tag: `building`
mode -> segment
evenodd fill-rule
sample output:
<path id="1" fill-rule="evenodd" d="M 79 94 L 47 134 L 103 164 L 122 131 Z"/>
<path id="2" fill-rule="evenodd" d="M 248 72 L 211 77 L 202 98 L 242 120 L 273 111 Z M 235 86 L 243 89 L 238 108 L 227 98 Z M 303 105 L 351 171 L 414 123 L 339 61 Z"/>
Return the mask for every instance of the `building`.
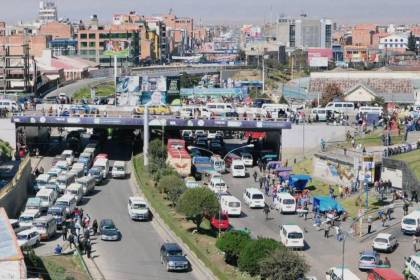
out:
<path id="1" fill-rule="evenodd" d="M 6 34 L 6 23 L 1 21 L 0 22 L 0 36 L 5 36 Z"/>
<path id="2" fill-rule="evenodd" d="M 77 40 L 73 39 L 61 38 L 56 38 L 48 42 L 48 48 L 51 49 L 53 55 L 56 56 L 73 56 L 77 55 Z"/>
<path id="3" fill-rule="evenodd" d="M 55 4 L 55 2 L 46 0 L 41 0 L 39 5 L 38 20 L 39 22 L 44 23 L 52 21 L 57 21 L 58 19 L 58 15 L 57 8 Z"/>
<path id="4" fill-rule="evenodd" d="M 51 21 L 41 25 L 39 29 L 38 34 L 45 35 L 50 35 L 53 39 L 60 38 L 72 39 L 74 36 L 73 26 L 69 23 L 65 22 Z"/>
<path id="5" fill-rule="evenodd" d="M 265 26 L 263 33 L 264 37 L 270 37 L 291 48 L 306 48 L 310 47 L 325 48 L 330 48 L 332 44 L 333 24 L 332 20 L 323 18 L 309 18 L 305 15 L 298 17 L 285 17 L 281 18 L 276 22 Z"/>
<path id="6" fill-rule="evenodd" d="M 167 15 L 162 15 L 162 19 L 166 26 L 166 30 L 169 41 L 169 49 L 171 54 L 182 55 L 187 51 L 192 49 L 193 45 L 194 33 L 194 23 L 192 18 L 186 17 L 178 17 L 172 14 L 165 14 Z"/>
<path id="7" fill-rule="evenodd" d="M 398 52 L 404 52 L 407 50 L 408 44 L 408 38 L 409 34 L 405 33 L 396 33 L 391 35 L 390 35 L 380 39 L 379 48 L 380 49 L 385 51 L 385 52 L 389 51 Z"/>
<path id="8" fill-rule="evenodd" d="M 268 59 L 276 60 L 279 64 L 286 64 L 286 53 L 285 46 L 280 44 L 276 41 L 268 40 L 257 40 L 259 41 L 254 41 L 247 43 L 244 49 L 246 58 L 247 65 L 260 65 L 262 62 L 263 56 L 268 56 Z"/>

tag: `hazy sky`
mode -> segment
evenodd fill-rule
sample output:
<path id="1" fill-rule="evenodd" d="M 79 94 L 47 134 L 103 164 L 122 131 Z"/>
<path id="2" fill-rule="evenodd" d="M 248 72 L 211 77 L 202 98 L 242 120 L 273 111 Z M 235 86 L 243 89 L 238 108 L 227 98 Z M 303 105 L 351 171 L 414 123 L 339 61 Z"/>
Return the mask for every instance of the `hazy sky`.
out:
<path id="1" fill-rule="evenodd" d="M 396 23 L 419 22 L 420 0 L 285 0 L 164 0 L 55 0 L 59 10 L 59 17 L 68 18 L 73 20 L 86 19 L 93 14 L 99 14 L 100 20 L 109 21 L 113 12 L 126 12 L 130 10 L 135 10 L 141 14 L 151 15 L 168 12 L 171 7 L 177 15 L 188 15 L 194 17 L 196 21 L 207 23 L 229 22 L 234 23 L 245 22 L 264 22 L 281 14 L 288 15 L 299 15 L 302 11 L 311 16 L 322 16 L 329 17 L 341 23 L 368 22 L 388 23 L 392 22 Z M 28 20 L 35 18 L 37 13 L 39 0 L 0 0 L 0 19 L 12 23 L 21 19 Z"/>

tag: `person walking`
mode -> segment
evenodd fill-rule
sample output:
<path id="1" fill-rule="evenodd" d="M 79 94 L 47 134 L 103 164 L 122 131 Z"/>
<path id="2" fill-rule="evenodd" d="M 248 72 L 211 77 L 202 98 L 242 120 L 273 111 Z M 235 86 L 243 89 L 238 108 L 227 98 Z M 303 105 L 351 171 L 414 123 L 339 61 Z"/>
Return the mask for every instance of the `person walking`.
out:
<path id="1" fill-rule="evenodd" d="M 303 208 L 304 212 L 303 215 L 304 213 L 304 219 L 306 222 L 308 214 L 309 210 L 309 209 L 306 202 L 305 203 Z"/>
<path id="2" fill-rule="evenodd" d="M 385 256 L 384 263 L 383 261 L 384 266 L 390 268 L 391 266 L 390 260 L 386 257 Z"/>
<path id="3" fill-rule="evenodd" d="M 66 222 L 63 222 L 62 229 L 62 235 L 63 241 L 66 241 L 68 236 L 68 231 Z"/>
<path id="4" fill-rule="evenodd" d="M 371 232 L 372 226 L 372 218 L 369 214 L 367 221 L 368 225 L 368 234 L 372 233 Z"/>
<path id="5" fill-rule="evenodd" d="M 403 206 L 404 216 L 408 215 L 408 211 L 409 205 L 407 201 L 405 201 Z"/>
<path id="6" fill-rule="evenodd" d="M 414 253 L 417 253 L 417 236 L 414 234 L 412 238 L 412 242 Z"/>
<path id="7" fill-rule="evenodd" d="M 258 176 L 257 171 L 254 171 L 253 175 L 255 183 L 256 181 L 257 183 L 257 178 Z"/>
<path id="8" fill-rule="evenodd" d="M 261 176 L 259 178 L 259 184 L 261 190 L 263 186 L 264 177 L 262 176 Z"/>
<path id="9" fill-rule="evenodd" d="M 324 227 L 324 238 L 328 239 L 329 238 L 330 224 L 329 222 L 325 222 Z"/>
<path id="10" fill-rule="evenodd" d="M 382 222 L 382 226 L 385 227 L 386 226 L 386 222 L 387 218 L 385 213 L 382 213 L 381 217 L 380 215 Z"/>
<path id="11" fill-rule="evenodd" d="M 266 219 L 267 220 L 268 220 L 270 211 L 270 209 L 267 203 L 265 203 L 263 211 L 265 215 Z"/>
<path id="12" fill-rule="evenodd" d="M 91 254 L 92 246 L 90 240 L 88 240 L 85 245 L 85 249 L 87 257 L 90 258 L 91 258 Z"/>
<path id="13" fill-rule="evenodd" d="M 71 231 L 70 234 L 68 236 L 69 246 L 71 250 L 72 248 L 72 244 L 75 248 L 76 247 L 73 233 Z"/>
<path id="14" fill-rule="evenodd" d="M 96 236 L 98 228 L 98 223 L 96 219 L 95 218 L 92 224 L 93 235 Z"/>

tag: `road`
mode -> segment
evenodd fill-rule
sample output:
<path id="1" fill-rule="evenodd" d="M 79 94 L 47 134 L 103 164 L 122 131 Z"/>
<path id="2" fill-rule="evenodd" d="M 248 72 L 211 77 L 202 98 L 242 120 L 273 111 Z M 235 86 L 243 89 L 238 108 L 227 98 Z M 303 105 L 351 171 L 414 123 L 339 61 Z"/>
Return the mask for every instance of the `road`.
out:
<path id="1" fill-rule="evenodd" d="M 96 219 L 111 218 L 122 233 L 122 240 L 115 242 L 107 242 L 96 239 L 93 243 L 93 257 L 99 268 L 104 275 L 106 279 L 118 280 L 135 279 L 195 279 L 194 272 L 186 273 L 171 273 L 166 271 L 160 261 L 159 250 L 162 243 L 164 242 L 154 227 L 151 222 L 134 222 L 128 217 L 127 208 L 128 197 L 132 194 L 132 182 L 130 179 L 118 180 L 110 179 L 105 185 L 97 186 L 94 194 L 85 198 L 81 206 L 86 214 L 89 214 L 92 219 Z M 129 161 L 131 157 L 131 143 L 125 142 L 105 144 L 103 151 L 109 154 L 111 161 L 111 166 L 113 160 L 124 160 Z M 51 158 L 47 158 L 41 162 L 47 172 L 47 168 L 51 163 Z M 39 250 L 46 250 L 44 246 L 40 246 Z"/>
<path id="2" fill-rule="evenodd" d="M 265 221 L 265 215 L 261 209 L 249 209 L 243 202 L 242 196 L 245 189 L 251 187 L 259 187 L 252 177 L 242 178 L 233 178 L 229 173 L 222 176 L 229 187 L 228 191 L 233 195 L 242 201 L 242 209 L 243 215 L 238 218 L 231 218 L 230 221 L 233 226 L 241 228 L 246 227 L 250 229 L 254 237 L 260 236 L 267 237 L 280 241 L 279 230 L 281 224 L 295 224 L 306 230 L 305 235 L 305 241 L 306 245 L 303 253 L 312 267 L 308 275 L 315 276 L 319 279 L 324 279 L 326 271 L 333 266 L 341 265 L 342 255 L 342 247 L 343 243 L 336 240 L 334 230 L 330 230 L 330 238 L 326 239 L 323 236 L 325 232 L 316 230 L 311 219 L 305 220 L 297 215 L 283 215 L 274 210 L 271 211 L 269 220 Z M 381 254 L 381 258 L 388 257 L 393 268 L 397 271 L 402 272 L 404 265 L 404 261 L 403 256 L 408 256 L 412 254 L 411 237 L 403 235 L 398 226 L 389 228 L 385 232 L 393 233 L 397 238 L 400 244 L 396 251 L 391 254 Z M 362 242 L 351 237 L 348 237 L 345 244 L 345 265 L 348 267 L 362 279 L 366 279 L 366 273 L 359 271 L 357 267 L 359 253 L 365 249 L 371 249 L 372 240 L 377 234 L 373 234 L 371 238 Z M 252 175 L 256 168 L 248 168 L 247 172 Z M 268 204 L 272 204 L 272 198 L 268 197 L 266 200 Z M 373 230 L 379 230 L 383 228 L 373 228 Z"/>
<path id="3" fill-rule="evenodd" d="M 99 78 L 94 78 L 75 81 L 75 82 L 65 86 L 59 88 L 49 93 L 44 97 L 46 98 L 51 97 L 58 96 L 58 94 L 62 92 L 67 94 L 68 97 L 72 97 L 74 93 L 80 89 L 81 88 L 86 87 L 110 80 L 110 78 L 106 77 L 101 77 Z"/>

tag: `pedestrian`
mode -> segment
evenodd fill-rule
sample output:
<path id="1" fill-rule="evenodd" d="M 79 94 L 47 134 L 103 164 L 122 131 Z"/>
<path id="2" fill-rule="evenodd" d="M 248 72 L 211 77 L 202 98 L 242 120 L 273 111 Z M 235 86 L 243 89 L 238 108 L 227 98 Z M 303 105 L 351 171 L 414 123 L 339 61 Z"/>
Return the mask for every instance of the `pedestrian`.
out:
<path id="1" fill-rule="evenodd" d="M 263 211 L 266 217 L 266 219 L 267 221 L 269 216 L 270 210 L 270 209 L 267 203 L 265 203 Z"/>
<path id="2" fill-rule="evenodd" d="M 98 227 L 98 223 L 96 219 L 95 218 L 92 224 L 93 234 L 95 236 L 96 236 Z"/>
<path id="3" fill-rule="evenodd" d="M 391 217 L 393 210 L 392 208 L 388 208 L 386 212 L 387 219 L 390 221 L 391 221 L 392 217 Z"/>
<path id="4" fill-rule="evenodd" d="M 84 248 L 83 243 L 83 241 L 80 234 L 78 237 L 78 247 L 80 254 L 83 254 Z"/>
<path id="5" fill-rule="evenodd" d="M 74 247 L 76 247 L 73 233 L 71 231 L 70 234 L 68 236 L 69 245 L 70 249 L 72 249 L 72 245 L 74 245 Z"/>
<path id="6" fill-rule="evenodd" d="M 387 219 L 385 213 L 382 213 L 381 218 L 382 222 L 382 226 L 385 227 L 386 225 L 385 224 Z"/>
<path id="7" fill-rule="evenodd" d="M 329 238 L 330 224 L 329 222 L 325 222 L 324 227 L 324 238 L 328 239 Z"/>
<path id="8" fill-rule="evenodd" d="M 91 249 L 92 249 L 90 240 L 88 240 L 85 246 L 85 249 L 87 257 L 90 258 L 91 256 Z"/>
<path id="9" fill-rule="evenodd" d="M 309 210 L 306 201 L 303 208 L 304 212 L 304 219 L 306 222 L 308 214 Z"/>
<path id="10" fill-rule="evenodd" d="M 267 183 L 265 186 L 265 195 L 268 196 L 269 194 L 269 187 Z"/>
<path id="11" fill-rule="evenodd" d="M 369 214 L 367 221 L 368 225 L 368 234 L 372 233 L 371 232 L 372 226 L 372 218 Z"/>
<path id="12" fill-rule="evenodd" d="M 414 253 L 417 253 L 417 236 L 414 234 L 412 238 L 412 242 Z"/>
<path id="13" fill-rule="evenodd" d="M 403 207 L 404 215 L 405 217 L 408 213 L 408 211 L 409 205 L 407 201 L 405 201 Z"/>
<path id="14" fill-rule="evenodd" d="M 341 241 L 341 230 L 339 226 L 335 226 L 336 235 L 336 239 L 337 241 Z"/>
<path id="15" fill-rule="evenodd" d="M 391 266 L 390 260 L 386 257 L 385 256 L 384 263 L 383 261 L 384 266 L 390 268 Z"/>
<path id="16" fill-rule="evenodd" d="M 63 222 L 62 229 L 62 235 L 63 241 L 66 241 L 67 239 L 67 235 L 68 235 L 66 222 Z"/>
<path id="17" fill-rule="evenodd" d="M 90 237 L 90 232 L 89 228 L 86 227 L 83 234 L 85 240 L 89 239 Z"/>
<path id="18" fill-rule="evenodd" d="M 257 178 L 258 174 L 257 176 L 257 171 L 254 171 L 253 175 L 255 183 L 256 181 L 257 183 Z"/>
<path id="19" fill-rule="evenodd" d="M 263 176 L 260 176 L 259 181 L 260 189 L 262 189 L 264 178 Z"/>

